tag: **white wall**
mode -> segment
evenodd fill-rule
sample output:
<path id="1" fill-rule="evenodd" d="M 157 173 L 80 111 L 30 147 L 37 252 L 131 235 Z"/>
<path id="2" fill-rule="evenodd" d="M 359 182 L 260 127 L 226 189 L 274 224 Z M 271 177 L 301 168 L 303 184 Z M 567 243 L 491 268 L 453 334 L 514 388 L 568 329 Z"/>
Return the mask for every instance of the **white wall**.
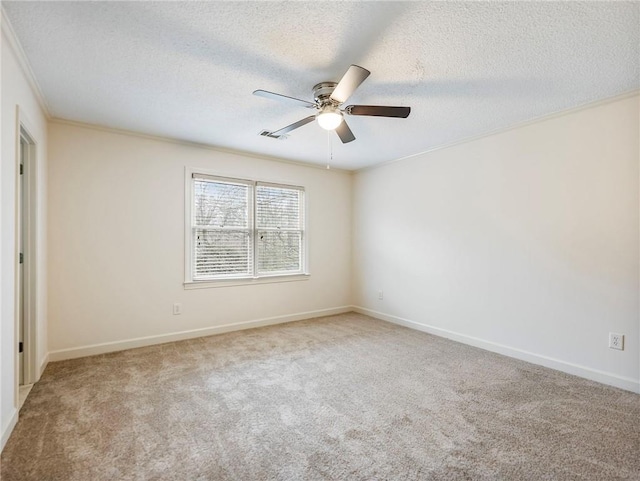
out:
<path id="1" fill-rule="evenodd" d="M 320 169 L 234 154 L 183 144 L 54 121 L 49 125 L 49 343 L 52 360 L 172 339 L 164 337 L 130 343 L 121 341 L 201 329 L 200 334 L 215 332 L 221 326 L 275 317 L 286 319 L 310 312 L 322 314 L 351 304 L 350 268 L 351 228 L 351 174 L 343 171 Z M 303 281 L 189 290 L 184 290 L 184 214 L 185 166 L 211 170 L 225 176 L 282 182 L 306 186 L 309 212 L 310 280 Z M 172 315 L 173 302 L 183 303 L 183 315 Z M 106 343 L 116 344 L 87 348 Z"/>
<path id="2" fill-rule="evenodd" d="M 354 179 L 353 206 L 354 302 L 365 311 L 390 320 L 636 391 L 639 377 L 639 99 L 637 95 L 574 112 L 484 138 L 357 173 Z M 608 332 L 625 333 L 625 351 L 608 349 Z M 384 300 L 378 300 L 378 290 L 384 290 Z"/>
<path id="3" fill-rule="evenodd" d="M 3 18 L 2 29 L 1 62 L 1 135 L 0 196 L 1 200 L 0 219 L 1 230 L 0 251 L 1 280 L 0 299 L 0 368 L 1 372 L 0 393 L 0 407 L 1 445 L 5 443 L 17 418 L 16 375 L 17 371 L 16 352 L 17 343 L 15 294 L 16 227 L 16 175 L 17 155 L 16 151 L 18 134 L 16 107 L 20 107 L 21 115 L 36 143 L 37 185 L 37 228 L 36 235 L 37 253 L 36 319 L 38 338 L 36 344 L 38 369 L 46 360 L 47 347 L 46 296 L 46 188 L 47 138 L 47 121 L 36 96 L 30 86 L 9 40 L 10 34 Z"/>

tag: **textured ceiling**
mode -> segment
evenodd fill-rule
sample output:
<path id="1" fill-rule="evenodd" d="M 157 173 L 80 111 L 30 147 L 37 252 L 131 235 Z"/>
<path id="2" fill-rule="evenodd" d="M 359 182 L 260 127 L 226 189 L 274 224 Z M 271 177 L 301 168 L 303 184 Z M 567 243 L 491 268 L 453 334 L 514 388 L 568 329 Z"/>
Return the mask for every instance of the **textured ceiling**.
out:
<path id="1" fill-rule="evenodd" d="M 286 141 L 259 137 L 261 129 L 276 130 L 311 114 L 307 109 L 252 96 L 254 89 L 264 89 L 312 101 L 312 86 L 321 81 L 338 80 L 352 62 L 373 72 L 347 103 L 412 106 L 409 119 L 346 117 L 357 140 L 345 145 L 331 132 L 332 166 L 354 169 L 406 156 L 640 87 L 640 2 L 512 2 L 508 3 L 400 2 L 14 2 L 2 2 L 54 117 L 198 142 L 225 148 L 305 162 L 327 164 L 329 149 L 328 135 L 314 122 L 292 132 Z"/>

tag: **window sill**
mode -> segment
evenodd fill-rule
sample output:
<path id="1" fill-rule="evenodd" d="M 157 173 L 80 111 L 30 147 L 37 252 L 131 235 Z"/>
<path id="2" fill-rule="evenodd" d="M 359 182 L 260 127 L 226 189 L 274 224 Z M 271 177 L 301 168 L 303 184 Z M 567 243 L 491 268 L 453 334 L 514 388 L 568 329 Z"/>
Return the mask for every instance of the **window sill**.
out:
<path id="1" fill-rule="evenodd" d="M 239 278 L 223 279 L 196 281 L 184 281 L 184 289 L 188 290 L 192 289 L 213 288 L 228 287 L 277 283 L 287 282 L 304 281 L 308 280 L 310 278 L 310 274 L 294 274 L 290 275 L 282 275 L 268 276 L 256 278 Z"/>

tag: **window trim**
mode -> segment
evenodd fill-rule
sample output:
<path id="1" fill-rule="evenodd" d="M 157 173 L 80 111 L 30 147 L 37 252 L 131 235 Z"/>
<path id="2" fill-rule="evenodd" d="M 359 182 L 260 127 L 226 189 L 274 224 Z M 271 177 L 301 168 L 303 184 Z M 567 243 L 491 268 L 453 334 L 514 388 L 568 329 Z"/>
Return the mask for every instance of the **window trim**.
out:
<path id="1" fill-rule="evenodd" d="M 226 175 L 217 171 L 186 166 L 185 171 L 185 200 L 184 237 L 184 289 L 190 289 L 224 287 L 309 280 L 310 276 L 309 267 L 309 237 L 308 232 L 309 222 L 308 218 L 309 205 L 308 196 L 305 187 L 290 182 L 271 179 L 252 180 L 240 178 L 236 175 Z M 215 279 L 193 279 L 192 250 L 192 219 L 194 198 L 193 179 L 194 174 L 215 180 L 236 182 L 253 186 L 254 190 L 251 195 L 252 206 L 250 216 L 251 229 L 255 235 L 256 228 L 253 218 L 255 214 L 256 204 L 255 186 L 270 186 L 297 189 L 304 191 L 303 211 L 301 214 L 303 218 L 302 260 L 301 271 L 293 273 L 278 273 L 271 275 L 267 274 L 258 276 L 254 270 L 254 276 L 233 276 Z M 253 246 L 254 266 L 256 261 L 257 245 L 254 238 Z"/>

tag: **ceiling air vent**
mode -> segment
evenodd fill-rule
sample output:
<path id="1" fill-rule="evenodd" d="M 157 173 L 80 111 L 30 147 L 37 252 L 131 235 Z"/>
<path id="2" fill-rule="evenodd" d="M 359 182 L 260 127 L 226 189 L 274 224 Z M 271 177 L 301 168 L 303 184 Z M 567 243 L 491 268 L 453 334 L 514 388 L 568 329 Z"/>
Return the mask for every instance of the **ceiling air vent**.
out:
<path id="1" fill-rule="evenodd" d="M 266 130 L 262 130 L 259 135 L 265 137 L 267 137 L 280 140 L 284 140 L 288 138 L 288 136 L 284 134 L 280 135 L 274 135 L 273 132 L 268 131 Z"/>

